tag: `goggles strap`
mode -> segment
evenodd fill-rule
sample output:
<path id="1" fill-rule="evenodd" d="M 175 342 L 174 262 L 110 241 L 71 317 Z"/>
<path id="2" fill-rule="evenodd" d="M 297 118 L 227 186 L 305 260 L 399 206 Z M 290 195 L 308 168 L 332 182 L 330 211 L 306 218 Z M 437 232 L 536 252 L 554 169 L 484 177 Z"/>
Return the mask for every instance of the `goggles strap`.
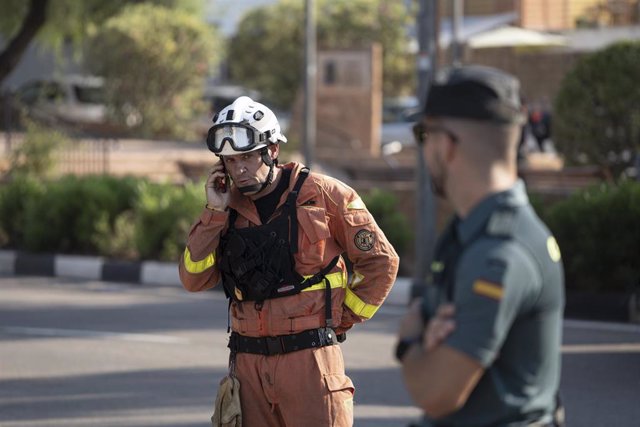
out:
<path id="1" fill-rule="evenodd" d="M 273 159 L 269 156 L 267 147 L 260 150 L 261 158 L 264 163 L 269 166 L 269 172 L 267 177 L 265 181 L 261 184 L 256 184 L 239 188 L 239 191 L 244 194 L 245 193 L 252 192 L 259 193 L 272 184 L 273 180 L 273 172 L 274 168 L 277 164 L 277 159 Z"/>

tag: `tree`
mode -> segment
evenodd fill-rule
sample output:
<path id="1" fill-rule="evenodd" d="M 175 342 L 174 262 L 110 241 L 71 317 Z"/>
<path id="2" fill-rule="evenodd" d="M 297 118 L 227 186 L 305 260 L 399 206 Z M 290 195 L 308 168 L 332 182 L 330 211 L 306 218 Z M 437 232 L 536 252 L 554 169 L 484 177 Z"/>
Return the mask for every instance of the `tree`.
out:
<path id="1" fill-rule="evenodd" d="M 259 90 L 274 104 L 281 107 L 290 107 L 301 84 L 303 68 L 304 24 L 303 2 L 296 0 L 282 0 L 276 4 L 254 9 L 241 20 L 237 32 L 229 41 L 228 59 L 231 78 L 237 82 Z M 317 39 L 319 48 L 333 49 L 366 47 L 370 42 L 380 42 L 383 47 L 383 90 L 386 95 L 399 95 L 412 93 L 415 82 L 414 57 L 407 53 L 408 40 L 407 29 L 412 18 L 403 2 L 390 2 L 382 0 L 317 0 Z"/>
<path id="2" fill-rule="evenodd" d="M 120 124 L 137 125 L 137 133 L 146 136 L 169 136 L 188 137 L 190 122 L 202 92 L 204 78 L 215 61 L 219 52 L 216 34 L 199 16 L 188 12 L 145 3 L 125 7 L 120 14 L 108 20 L 97 32 L 90 42 L 87 57 L 89 68 L 96 74 L 104 76 L 108 101 L 114 119 Z M 143 117 L 140 123 L 126 123 L 132 111 Z"/>
<path id="3" fill-rule="evenodd" d="M 0 34 L 5 40 L 9 40 L 0 53 L 0 85 L 18 64 L 23 54 L 29 45 L 37 36 L 39 40 L 48 46 L 57 50 L 62 47 L 63 42 L 70 41 L 72 46 L 77 51 L 82 48 L 82 41 L 102 23 L 119 12 L 127 4 L 141 2 L 134 0 L 81 0 L 56 0 L 52 2 L 48 0 L 2 0 L 2 12 L 0 16 Z M 202 0 L 156 0 L 149 2 L 162 4 L 168 7 L 179 8 L 192 11 L 202 11 Z"/>
<path id="4" fill-rule="evenodd" d="M 28 5 L 23 2 L 12 2 L 27 8 L 22 24 L 19 29 L 0 54 L 0 84 L 8 76 L 18 63 L 22 55 L 35 35 L 40 29 L 45 22 L 48 0 L 31 0 Z M 0 32 L 4 26 L 0 24 Z M 7 10 L 13 10 L 14 5 Z M 3 11 L 3 16 L 7 17 Z M 5 25 L 9 24 L 8 20 Z"/>
<path id="5" fill-rule="evenodd" d="M 582 158 L 593 164 L 599 165 L 616 177 L 630 164 L 634 154 L 640 147 L 640 86 L 638 79 L 640 75 L 640 41 L 618 43 L 595 53 L 583 57 L 567 75 L 555 100 L 554 111 L 554 144 L 570 163 Z"/>

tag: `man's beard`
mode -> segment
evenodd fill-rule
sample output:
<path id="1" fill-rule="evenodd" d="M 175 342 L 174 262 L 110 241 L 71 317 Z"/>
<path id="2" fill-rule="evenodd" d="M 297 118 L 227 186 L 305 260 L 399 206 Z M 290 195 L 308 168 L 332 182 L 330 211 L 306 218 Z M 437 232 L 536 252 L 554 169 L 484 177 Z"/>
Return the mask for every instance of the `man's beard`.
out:
<path id="1" fill-rule="evenodd" d="M 437 196 L 446 199 L 446 192 L 445 188 L 446 178 L 446 172 L 441 167 L 440 172 L 437 177 L 430 170 L 430 174 L 431 188 L 433 193 Z"/>
<path id="2" fill-rule="evenodd" d="M 431 188 L 433 193 L 437 196 L 446 199 L 446 191 L 445 191 L 443 183 L 439 182 L 436 182 L 432 176 L 431 183 Z"/>

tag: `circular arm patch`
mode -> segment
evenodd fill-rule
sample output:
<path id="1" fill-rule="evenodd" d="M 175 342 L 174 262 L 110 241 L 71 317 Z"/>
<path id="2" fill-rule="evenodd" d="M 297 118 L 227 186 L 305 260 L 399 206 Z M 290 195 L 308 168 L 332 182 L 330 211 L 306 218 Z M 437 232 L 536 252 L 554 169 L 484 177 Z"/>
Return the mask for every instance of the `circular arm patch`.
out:
<path id="1" fill-rule="evenodd" d="M 374 245 L 375 241 L 375 234 L 369 230 L 363 229 L 357 232 L 354 239 L 355 246 L 359 249 L 363 251 L 368 251 L 372 249 Z"/>

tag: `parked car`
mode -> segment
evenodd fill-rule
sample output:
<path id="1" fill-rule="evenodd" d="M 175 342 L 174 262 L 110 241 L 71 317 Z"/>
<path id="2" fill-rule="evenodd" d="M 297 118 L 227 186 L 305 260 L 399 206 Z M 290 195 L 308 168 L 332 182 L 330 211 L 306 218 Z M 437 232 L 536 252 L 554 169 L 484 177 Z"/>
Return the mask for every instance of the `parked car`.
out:
<path id="1" fill-rule="evenodd" d="M 106 111 L 103 78 L 91 76 L 70 75 L 62 77 L 37 80 L 26 83 L 16 91 L 15 98 L 26 110 L 29 115 L 34 119 L 48 123 L 60 122 L 71 125 L 94 125 L 106 123 Z"/>
<path id="2" fill-rule="evenodd" d="M 385 99 L 383 105 L 383 118 L 381 126 L 381 145 L 384 151 L 386 145 L 393 143 L 397 146 L 397 142 L 402 146 L 415 144 L 412 130 L 412 126 L 420 117 L 419 101 L 414 97 L 400 97 L 398 98 Z"/>

